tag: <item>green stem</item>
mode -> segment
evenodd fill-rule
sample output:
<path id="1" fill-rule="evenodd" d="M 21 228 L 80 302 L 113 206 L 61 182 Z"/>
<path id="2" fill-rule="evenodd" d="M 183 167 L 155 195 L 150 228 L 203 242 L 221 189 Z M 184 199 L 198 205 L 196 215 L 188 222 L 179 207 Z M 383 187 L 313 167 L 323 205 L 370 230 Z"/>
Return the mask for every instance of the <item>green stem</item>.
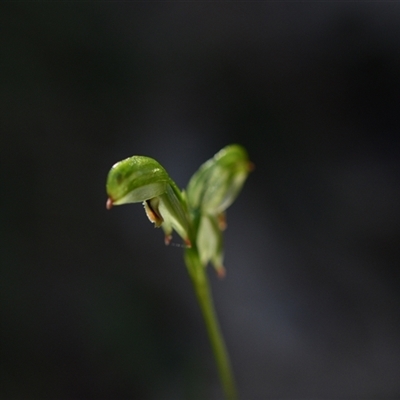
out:
<path id="1" fill-rule="evenodd" d="M 206 271 L 201 263 L 196 247 L 185 249 L 185 262 L 195 290 L 196 294 L 205 322 L 209 338 L 216 362 L 218 371 L 225 395 L 226 400 L 237 400 L 238 396 L 228 354 L 215 311 Z"/>

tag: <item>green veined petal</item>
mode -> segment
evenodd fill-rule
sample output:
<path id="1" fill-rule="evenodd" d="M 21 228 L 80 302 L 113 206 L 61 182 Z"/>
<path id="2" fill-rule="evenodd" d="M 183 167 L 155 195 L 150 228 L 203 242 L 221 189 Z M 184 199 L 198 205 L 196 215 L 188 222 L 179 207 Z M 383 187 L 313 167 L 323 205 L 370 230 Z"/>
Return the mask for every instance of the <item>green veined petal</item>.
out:
<path id="1" fill-rule="evenodd" d="M 248 175 L 252 168 L 252 164 L 248 159 L 247 151 L 241 145 L 229 145 L 222 149 L 211 159 L 204 163 L 192 177 L 187 188 L 187 195 L 189 207 L 194 210 L 200 209 L 202 213 L 206 213 L 215 215 L 223 212 L 233 203 L 240 191 Z"/>
<path id="2" fill-rule="evenodd" d="M 190 246 L 190 226 L 186 203 L 184 198 L 176 185 L 169 176 L 163 167 L 155 160 L 151 158 L 142 156 L 133 156 L 117 163 L 112 167 L 108 175 L 106 187 L 109 198 L 107 202 L 107 208 L 111 208 L 114 205 L 119 205 L 130 203 L 143 202 L 146 213 L 151 222 L 155 223 L 156 227 L 162 227 L 165 233 L 165 240 L 168 245 L 173 228 L 182 237 L 187 245 Z"/>

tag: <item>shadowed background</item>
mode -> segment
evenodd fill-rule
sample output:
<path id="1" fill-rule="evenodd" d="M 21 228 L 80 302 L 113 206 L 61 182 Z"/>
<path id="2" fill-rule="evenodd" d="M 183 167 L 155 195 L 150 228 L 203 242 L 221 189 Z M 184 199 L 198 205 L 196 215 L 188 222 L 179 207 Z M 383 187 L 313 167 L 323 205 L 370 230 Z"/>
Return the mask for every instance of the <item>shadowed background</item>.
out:
<path id="1" fill-rule="evenodd" d="M 169 248 L 163 245 L 163 234 L 149 223 L 140 204 L 106 210 L 105 178 L 115 161 L 137 154 L 152 156 L 163 165 L 180 187 L 184 187 L 197 167 L 226 144 L 237 142 L 246 147 L 256 167 L 229 213 L 225 244 L 227 278 L 220 282 L 209 269 L 217 309 L 243 399 L 346 398 L 398 398 L 400 394 L 400 323 L 399 319 L 400 169 L 399 153 L 400 107 L 400 5 L 395 3 L 86 3 L 2 3 L 0 13 L 1 251 L 1 328 L 2 399 L 220 399 L 222 395 L 203 322 L 183 263 L 179 236 Z"/>

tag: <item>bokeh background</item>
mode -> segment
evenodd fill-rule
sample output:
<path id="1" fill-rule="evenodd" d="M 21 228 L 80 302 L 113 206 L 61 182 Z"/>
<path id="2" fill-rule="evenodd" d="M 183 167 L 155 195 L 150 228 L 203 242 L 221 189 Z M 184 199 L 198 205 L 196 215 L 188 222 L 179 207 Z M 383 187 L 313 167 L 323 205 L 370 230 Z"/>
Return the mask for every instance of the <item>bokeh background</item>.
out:
<path id="1" fill-rule="evenodd" d="M 198 166 L 225 145 L 235 142 L 245 145 L 256 167 L 236 203 L 228 211 L 228 228 L 225 238 L 227 278 L 219 281 L 210 268 L 209 274 L 222 329 L 225 334 L 242 399 L 330 399 L 334 398 L 393 399 L 400 397 L 400 253 L 400 3 L 294 2 L 96 2 L 36 3 L 10 2 L 0 5 L 1 298 L 1 399 L 222 399 L 222 395 L 203 322 L 183 263 L 179 237 L 174 237 L 174 246 L 164 247 L 162 232 L 152 227 L 139 204 L 106 210 L 105 178 L 114 162 L 134 154 L 150 155 L 159 161 L 182 188 Z"/>

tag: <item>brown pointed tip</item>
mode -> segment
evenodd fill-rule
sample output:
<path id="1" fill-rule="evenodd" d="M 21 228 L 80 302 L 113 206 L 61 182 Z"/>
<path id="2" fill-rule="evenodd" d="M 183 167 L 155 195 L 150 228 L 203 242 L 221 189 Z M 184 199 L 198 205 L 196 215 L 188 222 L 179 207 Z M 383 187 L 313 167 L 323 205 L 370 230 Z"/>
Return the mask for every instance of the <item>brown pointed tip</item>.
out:
<path id="1" fill-rule="evenodd" d="M 172 239 L 172 236 L 170 235 L 165 235 L 164 239 L 165 245 L 169 245 Z"/>
<path id="2" fill-rule="evenodd" d="M 227 228 L 226 215 L 224 212 L 217 216 L 217 220 L 218 226 L 221 231 L 223 231 Z"/>
<path id="3" fill-rule="evenodd" d="M 191 248 L 192 246 L 191 241 L 189 239 L 185 239 L 184 241 L 187 248 Z"/>
<path id="4" fill-rule="evenodd" d="M 247 167 L 249 172 L 252 172 L 255 168 L 255 164 L 250 161 L 248 161 L 248 163 Z"/>
<path id="5" fill-rule="evenodd" d="M 223 265 L 219 266 L 217 270 L 216 270 L 218 278 L 221 279 L 225 278 L 226 274 L 226 270 Z"/>
<path id="6" fill-rule="evenodd" d="M 110 210 L 112 208 L 113 204 L 113 202 L 111 198 L 108 198 L 106 204 L 107 211 L 108 210 Z"/>

